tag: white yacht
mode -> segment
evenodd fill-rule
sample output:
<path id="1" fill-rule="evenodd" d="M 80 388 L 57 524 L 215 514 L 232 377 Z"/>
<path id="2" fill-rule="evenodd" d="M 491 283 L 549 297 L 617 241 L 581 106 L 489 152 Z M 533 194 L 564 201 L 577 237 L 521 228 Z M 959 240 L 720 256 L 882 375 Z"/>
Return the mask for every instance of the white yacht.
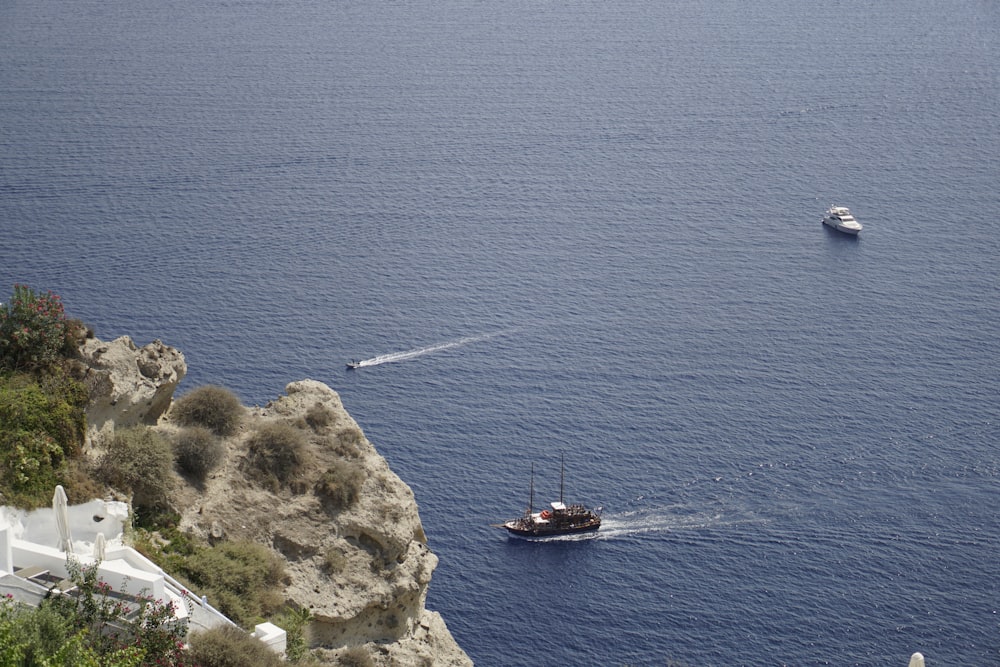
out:
<path id="1" fill-rule="evenodd" d="M 823 223 L 841 232 L 852 235 L 858 235 L 862 230 L 862 226 L 853 216 L 847 207 L 837 206 L 831 206 L 822 220 Z"/>

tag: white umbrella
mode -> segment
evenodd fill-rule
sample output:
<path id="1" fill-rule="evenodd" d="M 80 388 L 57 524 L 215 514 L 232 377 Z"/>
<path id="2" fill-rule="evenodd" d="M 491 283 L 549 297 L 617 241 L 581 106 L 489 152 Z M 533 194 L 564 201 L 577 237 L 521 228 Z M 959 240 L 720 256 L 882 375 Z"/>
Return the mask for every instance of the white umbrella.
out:
<path id="1" fill-rule="evenodd" d="M 97 534 L 93 548 L 93 555 L 96 560 L 103 561 L 105 557 L 106 545 L 106 539 L 103 533 L 97 533 Z"/>
<path id="2" fill-rule="evenodd" d="M 64 488 L 57 484 L 53 498 L 53 507 L 59 540 L 59 549 L 67 553 L 72 553 L 72 539 L 69 526 L 68 505 L 68 500 Z"/>
<path id="3" fill-rule="evenodd" d="M 924 657 L 921 653 L 917 652 L 911 656 L 908 667 L 925 667 Z"/>

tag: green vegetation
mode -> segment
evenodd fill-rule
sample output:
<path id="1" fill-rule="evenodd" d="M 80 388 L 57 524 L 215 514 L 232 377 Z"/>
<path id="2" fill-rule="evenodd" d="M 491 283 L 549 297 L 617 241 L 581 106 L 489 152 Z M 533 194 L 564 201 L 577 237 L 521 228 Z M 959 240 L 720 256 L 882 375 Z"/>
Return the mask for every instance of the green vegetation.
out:
<path id="1" fill-rule="evenodd" d="M 244 414 L 244 409 L 237 396 L 227 389 L 213 385 L 206 385 L 193 390 L 174 402 L 171 411 L 172 418 L 181 426 L 197 426 L 205 428 L 220 436 L 230 436 L 236 433 Z"/>
<path id="2" fill-rule="evenodd" d="M 65 481 L 68 460 L 82 451 L 85 434 L 85 415 L 86 395 L 80 384 L 67 377 L 42 376 L 37 378 L 24 373 L 0 374 L 0 500 L 0 504 L 9 504 L 30 509 L 50 503 L 54 486 Z"/>
<path id="3" fill-rule="evenodd" d="M 174 529 L 178 517 L 168 509 L 174 464 L 193 481 L 203 482 L 225 457 L 221 438 L 237 433 L 245 411 L 235 394 L 219 386 L 200 387 L 176 401 L 170 415 L 182 427 L 172 442 L 147 426 L 116 431 L 104 445 L 107 451 L 93 468 L 82 454 L 87 431 L 85 412 L 91 392 L 108 391 L 100 376 L 86 377 L 78 348 L 88 332 L 80 321 L 68 319 L 58 296 L 15 284 L 13 297 L 0 307 L 0 503 L 29 509 L 50 504 L 54 487 L 62 483 L 73 503 L 104 495 L 107 485 L 132 494 L 138 524 L 158 531 L 136 528 L 137 547 L 245 628 L 272 616 L 288 633 L 288 658 L 298 662 L 309 656 L 303 630 L 311 618 L 307 610 L 284 609 L 279 587 L 284 574 L 282 561 L 265 547 L 254 543 L 227 541 L 212 545 L 198 542 Z M 282 662 L 256 639 L 232 629 L 205 633 L 192 638 L 192 651 L 181 650 L 186 628 L 174 625 L 172 609 L 143 595 L 112 598 L 106 584 L 97 580 L 97 569 L 72 565 L 70 574 L 81 594 L 73 596 L 53 594 L 37 608 L 25 607 L 9 597 L 0 599 L 0 667 L 46 666 L 121 667 L 203 665 L 276 665 Z M 251 436 L 248 459 L 268 483 L 292 484 L 305 463 L 306 432 L 285 424 L 264 426 Z M 302 426 L 319 432 L 333 422 L 334 413 L 317 402 Z M 326 494 L 349 493 L 337 490 L 331 475 Z"/>
<path id="4" fill-rule="evenodd" d="M 174 440 L 174 452 L 178 468 L 199 483 L 203 483 L 207 477 L 223 460 L 225 451 L 222 441 L 209 430 L 202 427 L 188 427 L 180 429 Z"/>
<path id="5" fill-rule="evenodd" d="M 98 465 L 98 474 L 105 483 L 121 491 L 132 491 L 135 511 L 141 518 L 167 509 L 172 482 L 173 455 L 169 442 L 157 432 L 147 427 L 136 427 L 115 432 Z"/>
<path id="6" fill-rule="evenodd" d="M 263 546 L 255 543 L 242 541 L 224 541 L 211 546 L 199 542 L 173 528 L 160 529 L 158 537 L 141 529 L 137 534 L 134 547 L 188 585 L 194 591 L 209 598 L 210 603 L 246 629 L 280 610 L 283 604 L 278 587 L 284 577 L 283 561 Z"/>
<path id="7" fill-rule="evenodd" d="M 86 429 L 84 410 L 88 401 L 87 390 L 73 375 L 74 367 L 70 360 L 78 355 L 78 345 L 85 329 L 81 323 L 66 317 L 59 297 L 49 292 L 40 295 L 24 285 L 14 285 L 14 293 L 9 302 L 0 306 L 0 503 L 29 509 L 50 503 L 54 485 L 65 482 L 69 471 L 68 462 L 82 452 Z"/>
<path id="8" fill-rule="evenodd" d="M 274 488 L 278 488 L 289 483 L 302 468 L 306 460 L 307 437 L 304 432 L 288 424 L 279 422 L 262 424 L 247 440 L 247 461 L 253 473 Z"/>
<path id="9" fill-rule="evenodd" d="M 276 618 L 276 624 L 286 631 L 286 647 L 285 654 L 288 662 L 297 663 L 302 663 L 309 655 L 308 645 L 305 636 L 305 628 L 313 619 L 311 612 L 305 608 L 287 608 Z"/>
<path id="10" fill-rule="evenodd" d="M 68 403 L 64 398 L 47 393 L 36 381 L 25 375 L 0 377 L 0 423 L 4 424 L 0 436 L 0 461 L 3 471 L 0 493 L 2 503 L 28 507 L 34 507 L 46 504 L 51 498 L 52 490 L 59 481 L 65 461 L 71 453 L 79 449 L 83 437 L 78 435 L 82 419 L 82 410 Z"/>
<path id="11" fill-rule="evenodd" d="M 186 626 L 173 621 L 173 608 L 142 594 L 128 597 L 111 597 L 109 587 L 98 579 L 96 566 L 82 566 L 70 560 L 70 575 L 79 592 L 75 596 L 51 595 L 36 608 L 22 606 L 9 596 L 0 600 L 0 667 L 17 667 L 33 665 L 58 667 L 140 667 L 158 665 L 177 667 L 192 664 L 182 649 Z"/>
<path id="12" fill-rule="evenodd" d="M 200 592 L 208 595 L 224 613 L 242 626 L 249 628 L 261 619 L 277 611 L 283 602 L 276 588 L 284 576 L 282 561 L 264 546 L 249 542 L 233 542 L 225 541 L 208 548 L 197 549 L 186 559 L 182 572 Z"/>
<path id="13" fill-rule="evenodd" d="M 207 596 L 211 604 L 247 630 L 267 618 L 286 631 L 286 659 L 293 663 L 307 663 L 310 655 L 305 638 L 305 628 L 312 619 L 308 609 L 295 609 L 285 606 L 279 589 L 285 575 L 282 560 L 262 545 L 243 541 L 225 541 L 209 546 L 174 528 L 164 528 L 155 535 L 141 529 L 137 533 L 136 548 L 184 582 L 195 594 Z M 247 643 L 245 634 L 228 633 L 216 638 L 213 631 L 200 639 L 190 638 L 194 659 L 199 665 L 232 664 L 254 665 L 272 663 L 260 662 L 215 662 L 224 658 L 226 649 L 233 651 L 233 660 L 242 660 L 247 655 L 244 651 L 255 651 L 260 642 Z"/>

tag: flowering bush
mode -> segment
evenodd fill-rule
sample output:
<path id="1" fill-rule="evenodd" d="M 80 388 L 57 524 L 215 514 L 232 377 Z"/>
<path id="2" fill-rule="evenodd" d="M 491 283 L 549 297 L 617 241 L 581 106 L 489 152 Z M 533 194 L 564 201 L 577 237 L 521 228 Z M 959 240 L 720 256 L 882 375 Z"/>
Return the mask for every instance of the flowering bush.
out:
<path id="1" fill-rule="evenodd" d="M 97 564 L 87 566 L 70 559 L 66 562 L 70 577 L 78 589 L 73 596 L 59 595 L 50 598 L 45 602 L 68 620 L 72 629 L 85 640 L 87 647 L 99 656 L 133 656 L 136 665 L 149 666 L 179 667 L 192 664 L 184 650 L 184 641 L 187 631 L 187 623 L 175 620 L 173 603 L 154 599 L 146 594 L 130 595 L 126 590 L 112 591 L 110 586 L 98 577 Z"/>
<path id="2" fill-rule="evenodd" d="M 67 319 L 60 297 L 49 291 L 39 295 L 26 285 L 14 285 L 14 292 L 10 302 L 0 307 L 0 366 L 11 369 L 32 371 L 46 368 L 63 358 L 72 355 L 77 330 L 83 327 L 79 322 Z"/>
<path id="3" fill-rule="evenodd" d="M 38 608 L 20 604 L 9 595 L 0 598 L 0 667 L 21 667 L 27 665 L 38 665 L 42 667 L 144 667 L 148 665 L 163 665 L 169 667 L 180 667 L 190 664 L 178 638 L 163 647 L 139 641 L 141 634 L 102 636 L 98 626 L 86 624 L 96 617 L 96 613 L 77 615 L 72 599 L 61 596 L 45 599 Z M 156 628 L 140 629 L 141 633 L 161 633 L 158 623 Z M 102 605 L 93 603 L 91 611 L 96 612 Z"/>

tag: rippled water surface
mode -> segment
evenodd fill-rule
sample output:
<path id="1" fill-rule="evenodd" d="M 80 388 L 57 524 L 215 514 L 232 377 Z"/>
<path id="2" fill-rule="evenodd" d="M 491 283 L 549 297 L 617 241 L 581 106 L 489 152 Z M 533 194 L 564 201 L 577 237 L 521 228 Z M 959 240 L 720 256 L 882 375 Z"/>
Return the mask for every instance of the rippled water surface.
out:
<path id="1" fill-rule="evenodd" d="M 210 382 L 232 387 L 250 404 L 267 402 L 293 380 L 310 377 L 328 382 L 417 497 L 431 547 L 441 557 L 427 601 L 479 665 L 902 665 L 918 649 L 931 665 L 1000 665 L 1000 399 L 999 191 L 1000 175 L 1000 9 L 982 0 L 891 2 L 551 2 L 129 1 L 7 0 L 0 4 L 0 282 L 54 290 L 103 338 L 160 339 L 183 350 L 190 366 L 187 388 Z M 605 524 L 598 534 L 542 544 L 511 540 L 491 525 L 523 511 L 533 462 L 537 503 L 556 498 L 561 454 L 567 458 L 567 499 L 605 506 Z M 859 240 L 828 231 L 818 221 L 830 203 L 850 206 L 865 228 Z M 371 363 L 346 372 L 351 358 Z"/>

